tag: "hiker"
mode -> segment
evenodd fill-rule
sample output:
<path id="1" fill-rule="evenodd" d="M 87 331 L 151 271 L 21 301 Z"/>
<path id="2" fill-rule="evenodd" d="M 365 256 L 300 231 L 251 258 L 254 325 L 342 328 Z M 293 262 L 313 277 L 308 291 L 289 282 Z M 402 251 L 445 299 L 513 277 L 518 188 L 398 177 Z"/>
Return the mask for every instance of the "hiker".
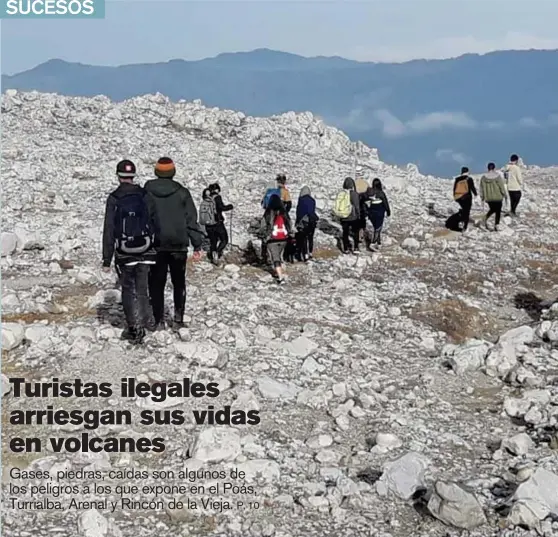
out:
<path id="1" fill-rule="evenodd" d="M 286 186 L 287 179 L 285 174 L 278 174 L 276 178 L 276 182 L 280 192 L 280 197 L 288 216 L 293 205 L 290 192 Z M 287 240 L 283 255 L 284 262 L 291 263 L 294 262 L 297 249 L 295 236 L 291 235 Z"/>
<path id="2" fill-rule="evenodd" d="M 346 254 L 359 252 L 360 214 L 360 199 L 356 189 L 355 182 L 350 176 L 344 180 L 343 189 L 337 196 L 334 207 L 333 212 L 340 220 L 342 228 L 342 252 Z M 350 236 L 353 238 L 353 246 L 351 249 Z"/>
<path id="3" fill-rule="evenodd" d="M 296 221 L 295 219 L 297 253 L 300 260 L 306 262 L 313 258 L 313 251 L 314 235 L 319 218 L 316 213 L 316 203 L 308 186 L 303 186 L 300 192 L 296 210 Z"/>
<path id="4" fill-rule="evenodd" d="M 381 234 L 385 217 L 391 217 L 391 209 L 386 195 L 383 190 L 383 186 L 379 178 L 375 178 L 372 183 L 372 187 L 368 189 L 366 197 L 366 205 L 367 215 L 372 225 L 374 232 L 369 249 L 374 250 L 381 246 Z"/>
<path id="5" fill-rule="evenodd" d="M 476 190 L 473 178 L 469 175 L 469 167 L 461 167 L 461 174 L 455 178 L 453 189 L 453 194 L 454 200 L 460 205 L 460 223 L 462 223 L 461 230 L 463 232 L 467 232 L 473 200 L 473 196 L 477 197 L 477 190 Z"/>
<path id="6" fill-rule="evenodd" d="M 266 249 L 278 283 L 284 285 L 283 255 L 288 239 L 291 234 L 291 222 L 284 205 L 279 196 L 273 195 L 270 199 L 268 205 L 261 222 L 260 234 L 267 247 Z"/>
<path id="7" fill-rule="evenodd" d="M 358 167 L 355 182 L 355 187 L 358 194 L 360 203 L 359 208 L 360 212 L 359 225 L 360 240 L 366 241 L 368 247 L 370 240 L 368 236 L 366 219 L 367 215 L 366 205 L 367 193 L 370 187 L 370 186 L 364 177 L 362 167 Z"/>
<path id="8" fill-rule="evenodd" d="M 197 221 L 197 211 L 189 190 L 175 180 L 176 169 L 173 161 L 167 157 L 162 157 L 157 161 L 154 172 L 157 179 L 147 181 L 144 187 L 148 193 L 148 201 L 155 216 L 156 231 L 155 236 L 155 247 L 157 252 L 156 263 L 151 269 L 149 285 L 154 317 L 157 329 L 164 329 L 164 294 L 169 270 L 173 288 L 174 302 L 174 324 L 178 327 L 183 326 L 186 295 L 186 265 L 188 249 L 191 243 L 194 249 L 193 259 L 198 260 L 201 254 L 202 234 Z"/>
<path id="9" fill-rule="evenodd" d="M 211 264 L 217 265 L 218 263 L 216 256 L 219 242 L 219 234 L 217 230 L 217 212 L 214 200 L 212 196 L 209 188 L 205 188 L 202 193 L 202 201 L 199 208 L 199 226 L 205 228 L 206 235 L 209 242 L 209 246 L 207 250 L 207 256 Z"/>
<path id="10" fill-rule="evenodd" d="M 223 212 L 233 211 L 233 204 L 224 204 L 221 195 L 221 189 L 218 183 L 209 184 L 209 191 L 214 203 L 215 208 L 216 220 L 215 228 L 211 232 L 216 235 L 217 240 L 216 247 L 217 259 L 220 260 L 223 254 L 223 253 L 229 242 L 229 238 L 225 224 L 225 219 L 223 215 Z"/>
<path id="11" fill-rule="evenodd" d="M 517 216 L 516 211 L 522 196 L 523 180 L 522 170 L 519 165 L 519 156 L 515 154 L 510 156 L 510 161 L 502 170 L 507 183 L 507 189 L 509 194 L 510 210 L 510 214 L 513 218 Z"/>
<path id="12" fill-rule="evenodd" d="M 153 216 L 150 212 L 146 198 L 147 192 L 141 187 L 133 182 L 136 175 L 136 166 L 129 160 L 123 160 L 117 164 L 116 173 L 120 184 L 107 198 L 104 221 L 103 240 L 103 270 L 108 273 L 113 258 L 122 289 L 122 301 L 127 327 L 122 334 L 122 338 L 140 344 L 145 336 L 145 329 L 151 326 L 151 313 L 148 290 L 149 265 L 155 265 L 156 254 L 153 247 L 154 235 L 154 227 Z"/>
<path id="13" fill-rule="evenodd" d="M 494 231 L 498 231 L 500 221 L 503 201 L 507 198 L 506 186 L 502 175 L 496 171 L 495 163 L 490 162 L 487 167 L 487 172 L 481 177 L 480 186 L 480 195 L 482 200 L 488 204 L 489 210 L 483 219 L 486 229 L 489 230 L 488 220 L 494 213 L 495 219 Z"/>
<path id="14" fill-rule="evenodd" d="M 271 196 L 275 195 L 279 196 L 284 206 L 286 212 L 289 213 L 292 207 L 292 202 L 289 190 L 287 189 L 286 184 L 287 179 L 285 174 L 278 174 L 274 183 L 270 183 L 266 189 L 266 191 L 262 200 L 262 208 L 267 209 Z"/>

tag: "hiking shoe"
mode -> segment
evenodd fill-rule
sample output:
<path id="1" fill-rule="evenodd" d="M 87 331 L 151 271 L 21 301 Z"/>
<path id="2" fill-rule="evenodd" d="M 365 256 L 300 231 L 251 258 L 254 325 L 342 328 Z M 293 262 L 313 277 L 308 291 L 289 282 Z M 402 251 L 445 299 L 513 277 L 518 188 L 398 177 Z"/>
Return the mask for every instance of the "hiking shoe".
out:
<path id="1" fill-rule="evenodd" d="M 287 282 L 285 282 L 285 278 L 283 277 L 284 278 L 279 278 L 278 277 L 277 282 L 279 285 L 283 285 Z"/>

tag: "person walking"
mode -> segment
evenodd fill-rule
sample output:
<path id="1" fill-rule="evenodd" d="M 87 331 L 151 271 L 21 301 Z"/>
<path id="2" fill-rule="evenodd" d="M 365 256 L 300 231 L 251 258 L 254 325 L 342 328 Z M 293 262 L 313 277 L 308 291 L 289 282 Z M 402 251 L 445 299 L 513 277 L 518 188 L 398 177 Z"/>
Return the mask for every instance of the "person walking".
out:
<path id="1" fill-rule="evenodd" d="M 355 180 L 355 189 L 359 196 L 359 212 L 360 216 L 359 221 L 359 234 L 360 240 L 365 242 L 369 246 L 371 241 L 367 231 L 367 225 L 366 221 L 367 217 L 366 203 L 368 190 L 371 188 L 367 180 L 365 179 L 363 169 L 359 166 L 357 169 Z"/>
<path id="2" fill-rule="evenodd" d="M 316 203 L 308 186 L 303 186 L 300 192 L 296 210 L 296 221 L 295 219 L 297 253 L 300 260 L 306 262 L 313 258 L 314 235 L 319 218 L 316 213 Z"/>
<path id="3" fill-rule="evenodd" d="M 517 215 L 516 211 L 522 196 L 523 182 L 523 176 L 522 171 L 519 165 L 519 156 L 515 154 L 510 156 L 510 161 L 502 170 L 506 180 L 509 197 L 510 207 L 510 215 L 515 218 Z"/>
<path id="4" fill-rule="evenodd" d="M 490 230 L 488 223 L 489 218 L 494 214 L 495 218 L 494 231 L 498 231 L 500 222 L 503 202 L 507 196 L 506 186 L 502 175 L 496 171 L 495 163 L 490 162 L 487 167 L 487 172 L 481 177 L 480 186 L 480 194 L 482 201 L 488 204 L 489 210 L 483 219 L 486 229 Z"/>
<path id="5" fill-rule="evenodd" d="M 381 246 L 381 234 L 385 218 L 391 216 L 391 209 L 386 195 L 383 189 L 383 186 L 379 178 L 375 178 L 367 193 L 366 200 L 367 215 L 372 225 L 374 231 L 370 246 L 370 250 L 375 250 Z"/>
<path id="6" fill-rule="evenodd" d="M 102 244 L 103 271 L 109 272 L 113 257 L 122 290 L 122 301 L 127 327 L 122 334 L 122 338 L 138 344 L 144 340 L 146 328 L 151 328 L 151 313 L 148 292 L 148 278 L 150 265 L 154 265 L 156 261 L 156 254 L 153 246 L 155 225 L 146 199 L 147 193 L 145 189 L 133 182 L 136 175 L 136 166 L 131 160 L 121 160 L 115 170 L 120 184 L 107 198 L 105 211 Z"/>
<path id="7" fill-rule="evenodd" d="M 199 227 L 197 211 L 189 190 L 175 180 L 176 170 L 174 162 L 168 157 L 162 157 L 157 161 L 154 172 L 157 178 L 146 182 L 144 187 L 148 194 L 148 202 L 155 220 L 156 231 L 155 236 L 156 262 L 151 271 L 149 285 L 154 318 L 158 329 L 165 329 L 164 312 L 164 293 L 169 271 L 173 288 L 174 304 L 174 324 L 179 327 L 183 325 L 186 296 L 186 264 L 189 245 L 194 247 L 194 260 L 200 259 L 203 236 Z"/>
<path id="8" fill-rule="evenodd" d="M 355 181 L 350 177 L 346 177 L 343 184 L 343 190 L 337 196 L 334 207 L 333 212 L 340 220 L 342 228 L 342 252 L 345 254 L 354 253 L 358 253 L 359 249 L 360 219 L 360 200 L 359 195 L 356 191 Z M 351 236 L 353 240 L 353 245 L 351 246 Z"/>
<path id="9" fill-rule="evenodd" d="M 460 205 L 460 212 L 461 232 L 467 232 L 473 200 L 473 196 L 478 196 L 473 179 L 469 174 L 469 167 L 461 167 L 461 174 L 454 179 L 453 194 L 454 200 Z"/>
<path id="10" fill-rule="evenodd" d="M 229 243 L 229 236 L 226 228 L 224 214 L 222 213 L 232 211 L 234 207 L 232 204 L 224 204 L 221 194 L 221 189 L 218 183 L 209 184 L 209 192 L 214 202 L 216 214 L 216 222 L 214 230 L 211 232 L 217 237 L 217 242 L 215 247 L 215 251 L 217 258 L 217 263 L 221 259 L 224 251 Z"/>
<path id="11" fill-rule="evenodd" d="M 281 285 L 285 283 L 285 275 L 283 265 L 283 254 L 288 240 L 292 233 L 291 222 L 284 205 L 279 196 L 273 195 L 270 200 L 261 222 L 260 233 L 262 240 L 266 245 L 266 249 L 278 283 Z"/>

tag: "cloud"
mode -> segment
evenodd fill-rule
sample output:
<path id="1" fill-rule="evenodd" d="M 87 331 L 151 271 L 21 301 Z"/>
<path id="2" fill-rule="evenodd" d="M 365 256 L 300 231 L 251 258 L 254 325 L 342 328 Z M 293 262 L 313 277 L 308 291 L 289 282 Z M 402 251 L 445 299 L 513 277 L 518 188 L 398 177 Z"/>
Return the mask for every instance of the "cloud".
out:
<path id="1" fill-rule="evenodd" d="M 524 117 L 519 120 L 519 125 L 523 127 L 534 128 L 541 126 L 541 125 L 538 121 L 531 117 Z"/>
<path id="2" fill-rule="evenodd" d="M 403 136 L 423 133 L 446 128 L 467 129 L 472 129 L 478 126 L 477 122 L 464 113 L 460 112 L 443 111 L 426 114 L 418 115 L 406 122 L 402 121 L 389 111 L 384 109 L 374 111 L 374 118 L 379 122 L 384 135 L 388 137 L 399 137 Z"/>
<path id="3" fill-rule="evenodd" d="M 472 159 L 470 157 L 460 152 L 457 152 L 452 149 L 438 149 L 435 155 L 436 159 L 442 162 L 454 162 L 462 166 L 466 164 Z"/>
<path id="4" fill-rule="evenodd" d="M 345 57 L 361 61 L 390 62 L 404 62 L 419 58 L 428 59 L 439 59 L 454 58 L 461 55 L 471 53 L 483 54 L 501 50 L 558 49 L 558 39 L 542 37 L 526 33 L 512 31 L 500 36 L 488 39 L 471 35 L 440 38 L 429 41 L 424 40 L 404 46 L 391 45 L 370 47 L 366 46 L 353 47 L 346 52 Z"/>

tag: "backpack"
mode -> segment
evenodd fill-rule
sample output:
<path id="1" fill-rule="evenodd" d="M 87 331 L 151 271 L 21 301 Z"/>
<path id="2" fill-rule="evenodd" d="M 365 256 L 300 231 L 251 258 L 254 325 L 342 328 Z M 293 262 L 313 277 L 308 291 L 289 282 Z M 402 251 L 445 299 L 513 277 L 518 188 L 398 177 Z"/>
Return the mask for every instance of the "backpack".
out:
<path id="1" fill-rule="evenodd" d="M 288 237 L 288 233 L 283 215 L 277 214 L 274 219 L 273 224 L 271 235 L 271 239 L 279 241 L 286 240 Z"/>
<path id="2" fill-rule="evenodd" d="M 206 200 L 204 199 L 200 205 L 199 214 L 199 224 L 205 226 L 209 226 L 217 224 L 216 213 L 216 208 L 214 200 Z"/>
<path id="3" fill-rule="evenodd" d="M 454 200 L 457 200 L 469 193 L 468 177 L 457 182 L 455 189 L 454 196 Z"/>
<path id="4" fill-rule="evenodd" d="M 263 199 L 262 203 L 263 209 L 267 209 L 270 200 L 273 195 L 275 195 L 281 198 L 282 198 L 282 193 L 280 188 L 269 188 L 266 192 Z"/>
<path id="5" fill-rule="evenodd" d="M 147 252 L 152 246 L 154 235 L 154 230 L 150 220 L 149 213 L 145 199 L 145 194 L 138 192 L 117 199 L 115 216 L 114 229 L 117 250 L 121 253 L 131 255 L 138 255 Z"/>
<path id="6" fill-rule="evenodd" d="M 357 193 L 362 194 L 366 193 L 369 187 L 369 185 L 367 182 L 364 178 L 358 178 L 355 182 L 355 186 Z"/>
<path id="7" fill-rule="evenodd" d="M 342 219 L 347 218 L 351 215 L 352 211 L 352 206 L 351 202 L 350 191 L 346 190 L 341 190 L 343 191 L 339 192 L 336 198 L 333 210 L 334 214 L 338 217 Z"/>

